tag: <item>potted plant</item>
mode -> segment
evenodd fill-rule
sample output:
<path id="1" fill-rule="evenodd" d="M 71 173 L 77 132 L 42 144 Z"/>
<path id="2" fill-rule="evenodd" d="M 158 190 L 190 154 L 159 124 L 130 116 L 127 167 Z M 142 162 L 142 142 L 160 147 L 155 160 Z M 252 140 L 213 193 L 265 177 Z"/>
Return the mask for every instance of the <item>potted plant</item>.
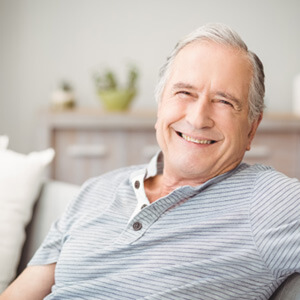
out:
<path id="1" fill-rule="evenodd" d="M 73 108 L 75 105 L 75 97 L 73 89 L 71 85 L 66 81 L 62 81 L 59 86 L 59 88 L 52 93 L 51 98 L 51 102 L 53 109 L 57 110 L 61 110 Z"/>
<path id="2" fill-rule="evenodd" d="M 110 70 L 105 71 L 104 74 L 96 73 L 94 77 L 97 91 L 99 96 L 102 101 L 104 106 L 107 110 L 114 111 L 120 111 L 127 110 L 136 95 L 137 91 L 136 82 L 137 84 L 138 73 L 136 67 L 131 67 L 128 73 L 127 84 L 124 86 L 122 86 L 117 82 L 116 75 Z"/>

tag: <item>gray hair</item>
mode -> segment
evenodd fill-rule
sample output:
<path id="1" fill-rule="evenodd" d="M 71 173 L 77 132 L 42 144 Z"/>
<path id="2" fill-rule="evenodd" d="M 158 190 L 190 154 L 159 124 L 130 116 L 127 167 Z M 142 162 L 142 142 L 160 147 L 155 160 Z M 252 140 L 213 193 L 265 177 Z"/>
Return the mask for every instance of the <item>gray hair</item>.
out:
<path id="1" fill-rule="evenodd" d="M 159 75 L 159 81 L 156 87 L 155 94 L 156 102 L 160 101 L 166 84 L 171 72 L 171 67 L 179 51 L 187 45 L 195 41 L 207 40 L 234 47 L 243 51 L 247 54 L 249 61 L 252 66 L 252 79 L 250 83 L 248 100 L 249 106 L 248 120 L 251 122 L 259 118 L 265 107 L 264 102 L 265 89 L 264 80 L 264 69 L 262 63 L 256 54 L 249 50 L 247 46 L 238 34 L 229 27 L 223 24 L 214 23 L 212 24 L 208 24 L 201 27 L 192 32 L 178 43 L 167 60 L 165 64 L 161 67 Z"/>

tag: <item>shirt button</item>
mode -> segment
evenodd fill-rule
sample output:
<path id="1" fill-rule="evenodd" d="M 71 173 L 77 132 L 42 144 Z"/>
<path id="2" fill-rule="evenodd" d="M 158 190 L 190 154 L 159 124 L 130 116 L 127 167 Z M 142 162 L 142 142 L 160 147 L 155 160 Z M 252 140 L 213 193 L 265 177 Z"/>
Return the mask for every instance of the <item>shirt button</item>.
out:
<path id="1" fill-rule="evenodd" d="M 133 229 L 134 231 L 138 231 L 142 228 L 142 224 L 139 222 L 135 222 L 133 225 Z"/>
<path id="2" fill-rule="evenodd" d="M 143 204 L 141 207 L 141 209 L 145 209 L 143 208 L 147 207 L 147 204 Z"/>
<path id="3" fill-rule="evenodd" d="M 137 179 L 137 181 L 135 181 L 134 185 L 136 189 L 139 189 L 140 185 L 140 183 Z"/>

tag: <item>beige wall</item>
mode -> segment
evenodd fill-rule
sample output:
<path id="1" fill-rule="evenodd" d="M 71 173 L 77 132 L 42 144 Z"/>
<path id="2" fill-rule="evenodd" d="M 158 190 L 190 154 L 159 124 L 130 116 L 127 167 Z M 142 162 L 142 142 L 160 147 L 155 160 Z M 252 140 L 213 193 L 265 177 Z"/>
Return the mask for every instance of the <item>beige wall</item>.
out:
<path id="1" fill-rule="evenodd" d="M 125 0 L 0 0 L 0 134 L 8 134 L 11 139 L 10 146 L 19 151 L 26 152 L 33 150 L 35 146 L 35 136 L 38 111 L 49 104 L 49 96 L 61 79 L 67 79 L 74 85 L 79 105 L 100 107 L 91 77 L 94 70 L 101 66 L 111 66 L 123 74 L 127 62 L 133 62 L 138 65 L 141 73 L 138 96 L 133 107 L 154 108 L 153 91 L 157 78 L 158 69 L 178 39 L 193 29 L 207 22 L 221 22 L 229 24 L 238 31 L 251 49 L 255 51 L 264 62 L 267 79 L 266 84 L 267 88 L 266 103 L 270 112 L 292 112 L 292 81 L 295 75 L 300 72 L 300 0 L 205 0 Z"/>

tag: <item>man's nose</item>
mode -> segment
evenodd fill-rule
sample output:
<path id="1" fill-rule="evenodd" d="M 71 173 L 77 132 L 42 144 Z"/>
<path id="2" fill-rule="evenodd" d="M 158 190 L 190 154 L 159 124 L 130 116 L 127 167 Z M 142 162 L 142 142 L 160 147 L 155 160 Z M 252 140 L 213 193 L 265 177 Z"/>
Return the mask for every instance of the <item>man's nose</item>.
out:
<path id="1" fill-rule="evenodd" d="M 207 96 L 202 96 L 195 100 L 194 102 L 190 103 L 186 113 L 186 119 L 188 123 L 196 129 L 210 128 L 214 126 L 214 123 L 212 113 L 212 104 L 209 97 Z"/>

